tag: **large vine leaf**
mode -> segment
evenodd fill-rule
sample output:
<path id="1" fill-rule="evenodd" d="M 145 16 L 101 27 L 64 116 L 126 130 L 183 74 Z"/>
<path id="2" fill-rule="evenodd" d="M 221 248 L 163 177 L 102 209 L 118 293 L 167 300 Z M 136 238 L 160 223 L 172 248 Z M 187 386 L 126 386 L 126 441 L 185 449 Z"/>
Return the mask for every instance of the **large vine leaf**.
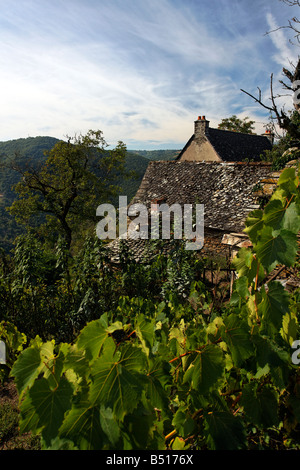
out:
<path id="1" fill-rule="evenodd" d="M 42 363 L 41 359 L 40 350 L 35 347 L 31 347 L 24 350 L 22 354 L 19 356 L 12 369 L 11 375 L 15 377 L 16 386 L 20 395 L 23 393 L 26 388 L 32 386 L 35 380 L 38 376 L 42 367 Z"/>
<path id="2" fill-rule="evenodd" d="M 253 252 L 248 248 L 241 248 L 236 256 L 232 261 L 233 266 L 238 273 L 239 277 L 247 277 L 249 284 L 253 281 L 258 273 L 258 279 L 259 281 L 263 279 L 265 275 L 265 272 L 262 265 L 258 263 L 258 261 Z"/>
<path id="3" fill-rule="evenodd" d="M 63 371 L 68 371 L 72 370 L 81 377 L 85 377 L 89 372 L 89 363 L 84 350 L 83 349 L 79 349 L 77 344 L 70 345 L 65 343 L 60 344 L 58 358 L 61 354 L 63 357 Z"/>
<path id="4" fill-rule="evenodd" d="M 256 352 L 257 372 L 255 376 L 258 378 L 267 375 L 271 376 L 274 383 L 278 388 L 283 389 L 286 387 L 290 371 L 289 370 L 289 366 L 291 359 L 290 351 L 286 351 L 279 347 L 278 342 L 270 339 L 268 336 L 257 334 L 252 337 L 255 344 Z"/>
<path id="5" fill-rule="evenodd" d="M 277 192 L 284 198 L 290 199 L 293 195 L 297 194 L 297 190 L 299 183 L 298 177 L 295 168 L 285 168 L 281 174 L 278 181 L 278 184 L 276 192 L 274 196 L 275 196 Z"/>
<path id="6" fill-rule="evenodd" d="M 100 423 L 103 431 L 106 435 L 109 440 L 110 443 L 115 446 L 117 443 L 120 437 L 120 430 L 119 426 L 114 417 L 114 416 L 113 412 L 111 408 L 106 408 L 103 406 L 101 406 L 100 411 Z"/>
<path id="7" fill-rule="evenodd" d="M 265 209 L 263 219 L 266 225 L 271 226 L 273 230 L 277 230 L 284 229 L 296 234 L 300 231 L 300 222 L 299 205 L 294 202 L 288 205 L 285 201 L 278 199 L 274 199 L 269 202 Z"/>
<path id="8" fill-rule="evenodd" d="M 263 227 L 263 212 L 260 208 L 250 212 L 245 222 L 246 227 L 244 230 L 245 233 L 247 233 L 252 243 L 256 243 L 258 238 L 258 235 L 260 231 Z"/>
<path id="9" fill-rule="evenodd" d="M 112 409 L 117 419 L 122 420 L 126 414 L 132 412 L 137 406 L 143 392 L 143 386 L 141 377 L 145 367 L 146 358 L 144 354 L 140 349 L 129 344 L 123 346 L 121 351 L 116 351 L 116 345 L 110 337 L 105 343 L 102 355 L 94 361 L 91 370 L 91 375 L 92 383 L 91 383 L 89 396 L 91 403 L 103 405 Z"/>
<path id="10" fill-rule="evenodd" d="M 192 388 L 197 390 L 201 393 L 205 394 L 223 378 L 225 367 L 225 362 L 222 351 L 217 345 L 209 344 L 193 353 L 194 359 L 184 374 L 183 383 L 189 382 Z"/>
<path id="11" fill-rule="evenodd" d="M 274 269 L 279 264 L 287 266 L 292 266 L 295 261 L 295 259 L 298 247 L 297 242 L 297 234 L 287 230 L 282 230 L 279 232 L 274 232 L 270 226 L 265 227 L 257 244 L 256 248 L 256 252 L 262 264 L 268 273 Z"/>
<path id="12" fill-rule="evenodd" d="M 150 365 L 149 370 L 146 377 L 146 382 L 147 386 L 146 391 L 147 396 L 149 399 L 152 406 L 157 408 L 163 411 L 169 411 L 169 402 L 166 390 L 167 386 L 171 384 L 170 365 L 161 358 L 160 358 L 150 360 Z"/>
<path id="13" fill-rule="evenodd" d="M 100 422 L 101 415 L 99 406 L 92 406 L 87 399 L 84 399 L 73 405 L 72 409 L 67 413 L 63 423 L 59 431 L 60 435 L 65 438 L 70 439 L 75 442 L 80 450 L 101 450 L 106 439 L 105 433 L 102 429 Z"/>
<path id="14" fill-rule="evenodd" d="M 149 319 L 142 314 L 137 317 L 135 325 L 135 331 L 138 337 L 141 342 L 142 348 L 146 355 L 149 356 L 151 353 L 153 346 L 155 337 L 154 334 L 156 324 L 154 319 Z"/>
<path id="15" fill-rule="evenodd" d="M 283 339 L 291 346 L 292 346 L 293 342 L 298 339 L 299 335 L 299 325 L 298 321 L 297 316 L 294 312 L 290 311 L 284 315 L 282 323 L 282 327 L 280 331 L 280 333 Z"/>
<path id="16" fill-rule="evenodd" d="M 106 318 L 101 317 L 100 319 L 90 322 L 81 332 L 78 338 L 77 343 L 79 349 L 84 349 L 89 360 L 92 361 L 99 355 L 102 346 L 105 340 L 108 336 Z"/>
<path id="17" fill-rule="evenodd" d="M 276 332 L 282 327 L 283 318 L 285 314 L 289 311 L 289 295 L 282 285 L 277 281 L 271 281 L 268 285 L 268 289 L 267 291 L 263 285 L 261 289 L 262 296 L 262 300 L 258 307 L 258 312 L 262 319 L 263 328 L 268 330 L 269 325 L 272 325 Z"/>
<path id="18" fill-rule="evenodd" d="M 253 341 L 252 343 L 248 324 L 240 319 L 237 315 L 233 314 L 224 319 L 224 326 L 221 331 L 222 338 L 228 346 L 231 353 L 232 359 L 235 365 L 239 367 L 241 366 L 243 362 L 253 355 L 254 351 Z"/>
<path id="19" fill-rule="evenodd" d="M 62 423 L 64 417 L 64 413 L 71 407 L 71 398 L 73 394 L 73 389 L 70 383 L 63 377 L 56 388 L 51 388 L 48 380 L 44 378 L 36 380 L 21 404 L 21 411 L 20 432 L 23 433 L 31 430 L 37 433 L 42 431 L 42 436 L 47 446 L 51 446 L 51 440 L 57 438 L 58 430 Z"/>
<path id="20" fill-rule="evenodd" d="M 246 433 L 244 425 L 240 417 L 236 417 L 227 411 L 215 411 L 213 412 L 206 413 L 205 418 L 205 424 L 204 433 L 210 450 L 241 450 L 246 448 Z"/>
<path id="21" fill-rule="evenodd" d="M 247 417 L 250 421 L 259 427 L 263 427 L 268 428 L 274 426 L 278 426 L 279 422 L 278 411 L 278 395 L 273 387 L 267 386 L 262 387 L 256 382 L 252 382 L 244 386 L 240 403 L 243 407 Z"/>
<path id="22" fill-rule="evenodd" d="M 48 366 L 49 361 L 53 361 L 54 357 L 53 349 L 55 344 L 51 341 L 45 343 L 41 343 L 39 338 L 37 338 L 30 347 L 24 350 L 15 363 L 10 374 L 15 377 L 16 384 L 20 397 L 27 387 L 31 387 L 33 385 L 34 381 L 42 371 L 46 371 L 45 362 Z"/>
<path id="23" fill-rule="evenodd" d="M 172 424 L 176 429 L 178 433 L 181 437 L 186 438 L 194 431 L 195 423 L 193 419 L 188 414 L 184 408 L 179 408 L 176 412 L 173 418 L 172 423 Z"/>

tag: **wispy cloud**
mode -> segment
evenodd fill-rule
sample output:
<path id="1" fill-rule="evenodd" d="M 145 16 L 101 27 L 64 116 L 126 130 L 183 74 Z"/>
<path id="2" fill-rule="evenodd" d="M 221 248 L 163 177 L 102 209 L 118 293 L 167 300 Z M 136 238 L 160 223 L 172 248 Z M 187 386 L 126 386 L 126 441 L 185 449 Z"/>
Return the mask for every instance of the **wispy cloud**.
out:
<path id="1" fill-rule="evenodd" d="M 273 14 L 269 12 L 266 17 L 270 29 L 269 33 L 269 37 L 270 37 L 276 49 L 273 55 L 274 60 L 276 61 L 278 65 L 282 67 L 285 66 L 285 67 L 290 65 L 290 61 L 295 57 L 295 53 L 288 41 L 287 35 L 283 32 L 285 31 L 279 27 L 285 26 L 282 24 L 279 25 Z"/>
<path id="2" fill-rule="evenodd" d="M 243 115 L 247 112 L 259 120 L 263 119 L 259 109 L 256 113 L 239 89 L 266 85 L 270 71 L 278 70 L 291 51 L 283 31 L 268 40 L 264 37 L 265 28 L 275 26 L 282 10 L 266 11 L 264 1 L 213 0 L 209 3 L 192 0 L 152 0 L 148 3 L 141 0 L 53 0 L 12 0 L 1 3 L 0 24 L 0 58 L 2 65 L 0 80 L 2 122 L 0 140 L 46 133 L 58 137 L 99 127 L 110 144 L 120 139 L 131 146 L 155 145 L 181 147 L 193 131 L 193 121 L 199 113 L 207 115 L 213 125 L 233 113 Z"/>

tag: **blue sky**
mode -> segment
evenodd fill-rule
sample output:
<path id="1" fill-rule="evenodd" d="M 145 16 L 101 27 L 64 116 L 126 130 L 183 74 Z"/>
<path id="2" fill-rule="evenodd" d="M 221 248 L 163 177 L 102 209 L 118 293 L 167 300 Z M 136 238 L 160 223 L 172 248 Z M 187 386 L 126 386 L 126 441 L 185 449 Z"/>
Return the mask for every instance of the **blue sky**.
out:
<path id="1" fill-rule="evenodd" d="M 200 115 L 205 115 L 216 128 L 221 119 L 236 114 L 242 118 L 247 116 L 256 121 L 256 132 L 264 132 L 263 124 L 268 122 L 268 113 L 241 92 L 241 88 L 255 94 L 259 86 L 267 101 L 269 95 L 270 73 L 274 74 L 275 85 L 282 76 L 282 66 L 289 66 L 289 61 L 296 62 L 298 52 L 297 47 L 290 44 L 291 33 L 286 29 L 265 36 L 270 29 L 286 24 L 289 19 L 298 14 L 297 7 L 289 7 L 278 0 L 30 0 L 0 0 L 0 57 L 1 63 L 0 86 L 1 120 L 0 141 L 44 135 L 62 138 L 92 129 L 100 129 L 109 145 L 115 145 L 120 139 L 131 149 L 182 148 L 193 133 L 194 120 Z M 292 99 L 285 98 L 288 110 Z"/>

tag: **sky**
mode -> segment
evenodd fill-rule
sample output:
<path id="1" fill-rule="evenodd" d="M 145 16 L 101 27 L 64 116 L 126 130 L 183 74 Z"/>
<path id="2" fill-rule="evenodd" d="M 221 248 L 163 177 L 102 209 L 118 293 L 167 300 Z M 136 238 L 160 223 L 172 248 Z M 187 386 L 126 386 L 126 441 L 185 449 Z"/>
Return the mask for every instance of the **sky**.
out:
<path id="1" fill-rule="evenodd" d="M 217 127 L 221 120 L 235 114 L 241 119 L 247 117 L 255 122 L 255 131 L 262 134 L 269 117 L 268 112 L 242 92 L 240 88 L 257 95 L 257 87 L 261 88 L 263 99 L 269 104 L 270 76 L 273 72 L 276 92 L 283 92 L 278 80 L 283 79 L 282 68 L 296 63 L 299 51 L 297 46 L 290 43 L 293 34 L 286 28 L 266 35 L 298 14 L 298 7 L 291 7 L 278 0 L 45 0 L 0 0 L 0 141 L 39 136 L 49 136 L 61 139 L 91 130 L 101 130 L 108 146 L 115 146 L 120 140 L 130 149 L 181 149 L 193 134 L 195 121 L 199 115 L 207 117 L 211 127 Z M 279 102 L 291 109 L 291 97 L 283 97 Z"/>

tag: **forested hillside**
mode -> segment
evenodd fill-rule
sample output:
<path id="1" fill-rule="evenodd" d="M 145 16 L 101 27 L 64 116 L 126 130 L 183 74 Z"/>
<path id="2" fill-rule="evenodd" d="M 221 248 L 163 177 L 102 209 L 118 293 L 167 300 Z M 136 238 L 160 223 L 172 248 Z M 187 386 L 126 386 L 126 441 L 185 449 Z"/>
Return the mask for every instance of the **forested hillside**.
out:
<path id="1" fill-rule="evenodd" d="M 22 228 L 17 224 L 12 216 L 7 212 L 6 208 L 12 204 L 16 197 L 13 187 L 20 179 L 20 174 L 10 168 L 13 161 L 24 168 L 26 164 L 35 167 L 41 165 L 46 159 L 44 153 L 52 148 L 60 141 L 56 138 L 44 136 L 23 138 L 4 142 L 0 142 L 0 218 L 1 222 L 0 227 L 0 245 L 6 251 L 12 248 L 12 243 L 16 236 L 23 232 Z M 128 178 L 121 177 L 116 177 L 115 182 L 120 188 L 120 195 L 126 195 L 129 201 L 135 195 L 150 159 L 173 159 L 179 151 L 171 150 L 147 151 L 127 151 L 126 155 L 125 168 L 128 173 L 134 173 Z M 114 202 L 118 204 L 117 197 Z"/>
<path id="2" fill-rule="evenodd" d="M 173 150 L 169 149 L 171 150 L 132 150 L 131 153 L 137 154 L 149 159 L 150 160 L 172 160 L 179 154 L 180 150 Z"/>

